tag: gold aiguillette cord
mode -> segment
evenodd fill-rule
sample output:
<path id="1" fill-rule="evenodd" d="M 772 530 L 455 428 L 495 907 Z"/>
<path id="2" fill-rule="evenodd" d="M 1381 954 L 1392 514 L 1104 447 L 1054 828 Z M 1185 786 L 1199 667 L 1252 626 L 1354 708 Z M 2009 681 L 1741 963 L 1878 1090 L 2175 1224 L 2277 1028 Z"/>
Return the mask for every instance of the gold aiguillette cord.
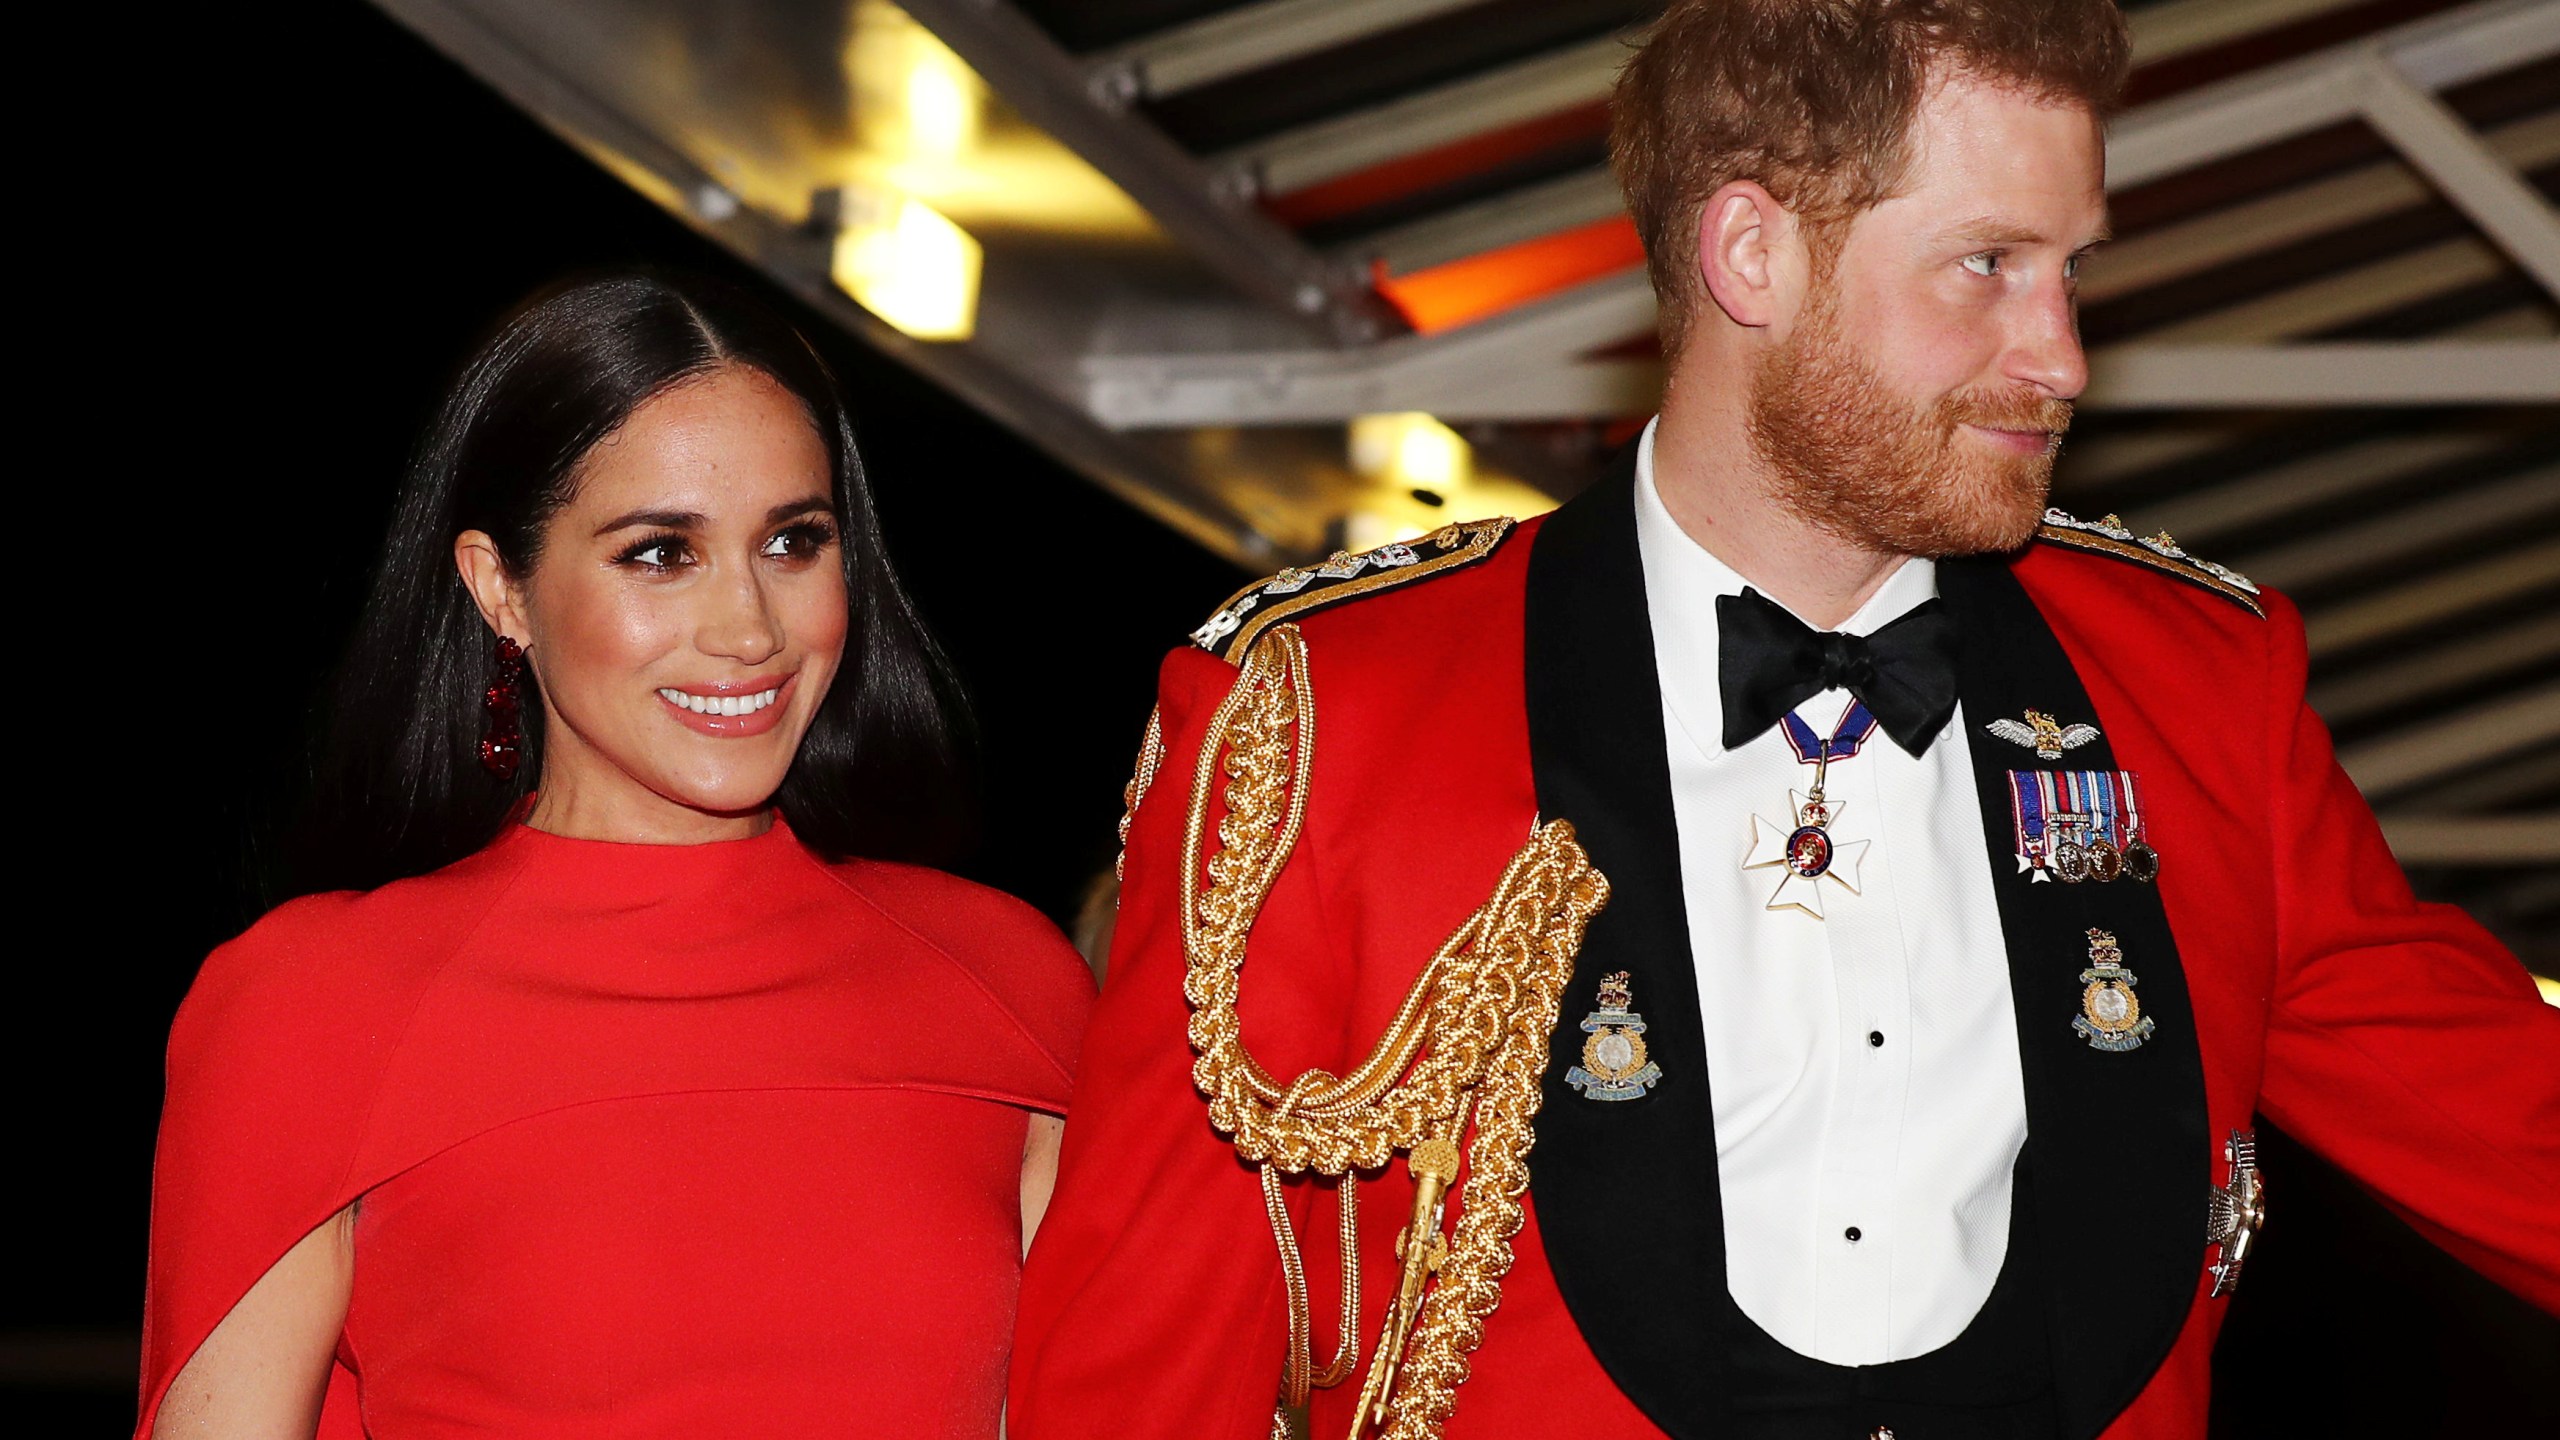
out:
<path id="1" fill-rule="evenodd" d="M 1281 625 L 1259 639 L 1212 719 L 1198 756 L 1185 833 L 1182 899 L 1194 1082 L 1208 1099 L 1211 1122 L 1259 1169 L 1289 1303 L 1289 1347 L 1274 1434 L 1288 1433 L 1287 1415 L 1313 1388 L 1340 1383 L 1358 1365 L 1357 1185 L 1403 1151 L 1416 1187 L 1415 1205 L 1400 1240 L 1401 1279 L 1363 1387 L 1352 1435 L 1381 1426 L 1389 1440 L 1438 1436 L 1511 1263 L 1549 1040 L 1582 933 L 1607 899 L 1607 885 L 1562 820 L 1537 825 L 1486 901 L 1432 956 L 1368 1058 L 1348 1077 L 1311 1069 L 1283 1087 L 1243 1048 L 1236 1005 L 1247 937 L 1303 826 L 1315 724 L 1303 639 L 1295 626 Z M 1320 1374 L 1314 1366 L 1303 1261 L 1284 1203 L 1282 1175 L 1331 1176 L 1339 1181 L 1343 1311 L 1337 1352 Z M 1223 799 L 1215 853 L 1204 853 L 1213 806 Z M 1449 1199 L 1458 1201 L 1455 1230 L 1444 1228 Z"/>

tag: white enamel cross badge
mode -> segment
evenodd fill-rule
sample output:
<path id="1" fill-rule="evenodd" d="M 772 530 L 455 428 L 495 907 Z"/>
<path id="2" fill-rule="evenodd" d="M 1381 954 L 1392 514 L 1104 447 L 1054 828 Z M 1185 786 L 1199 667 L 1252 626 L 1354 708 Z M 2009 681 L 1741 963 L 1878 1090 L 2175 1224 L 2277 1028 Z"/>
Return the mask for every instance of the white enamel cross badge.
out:
<path id="1" fill-rule="evenodd" d="M 1751 846 L 1742 866 L 1747 870 L 1775 867 L 1781 871 L 1779 882 L 1766 907 L 1771 910 L 1797 909 L 1818 919 L 1824 918 L 1822 881 L 1830 880 L 1853 894 L 1860 893 L 1859 872 L 1870 840 L 1840 840 L 1830 832 L 1845 803 L 1807 797 L 1790 789 L 1795 825 L 1779 826 L 1753 814 Z"/>

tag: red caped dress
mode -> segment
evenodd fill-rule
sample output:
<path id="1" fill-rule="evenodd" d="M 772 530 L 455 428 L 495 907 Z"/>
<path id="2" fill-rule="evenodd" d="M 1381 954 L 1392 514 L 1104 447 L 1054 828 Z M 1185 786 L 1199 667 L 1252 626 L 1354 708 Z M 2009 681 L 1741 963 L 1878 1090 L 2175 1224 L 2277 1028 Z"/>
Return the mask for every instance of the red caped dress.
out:
<path id="1" fill-rule="evenodd" d="M 300 1238 L 355 1202 L 353 1294 L 319 1431 L 324 1440 L 445 1437 L 996 1436 L 1020 1268 L 1019 1180 L 1029 1112 L 1061 1113 L 1093 984 L 1078 956 L 1038 913 L 998 893 L 919 867 L 819 860 L 778 821 L 763 837 L 688 847 L 564 840 L 517 824 L 482 851 L 430 876 L 286 904 L 207 961 L 175 1023 L 156 1172 L 140 1433 L 148 1433 L 167 1385 L 239 1298 Z"/>

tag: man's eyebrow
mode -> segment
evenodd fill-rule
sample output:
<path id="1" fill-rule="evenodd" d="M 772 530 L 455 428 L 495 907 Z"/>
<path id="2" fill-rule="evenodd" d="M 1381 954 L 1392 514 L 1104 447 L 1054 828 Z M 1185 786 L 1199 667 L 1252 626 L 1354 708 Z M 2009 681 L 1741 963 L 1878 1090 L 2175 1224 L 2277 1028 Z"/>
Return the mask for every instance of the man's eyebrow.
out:
<path id="1" fill-rule="evenodd" d="M 634 527 L 646 527 L 675 530 L 689 530 L 698 528 L 705 518 L 697 512 L 653 510 L 642 509 L 628 512 L 599 526 L 594 533 L 599 536 Z"/>
<path id="2" fill-rule="evenodd" d="M 1973 219 L 1951 227 L 1946 233 L 1949 237 L 1966 243 L 1989 246 L 2042 244 L 2051 242 L 2045 233 L 2034 227 L 1987 216 Z M 2112 239 L 2112 230 L 2103 222 L 2076 248 L 2085 249 Z"/>

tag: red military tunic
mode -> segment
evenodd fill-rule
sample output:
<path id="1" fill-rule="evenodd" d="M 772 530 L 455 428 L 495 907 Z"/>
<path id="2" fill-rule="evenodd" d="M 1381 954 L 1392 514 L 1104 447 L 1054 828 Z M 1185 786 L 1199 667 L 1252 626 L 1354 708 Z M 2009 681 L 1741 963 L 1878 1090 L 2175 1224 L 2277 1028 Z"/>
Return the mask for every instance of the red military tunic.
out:
<path id="1" fill-rule="evenodd" d="M 2205 1199 L 2228 1172 L 2222 1145 L 2260 1111 L 2367 1183 L 2440 1245 L 2548 1310 L 2560 1304 L 2560 1021 L 2515 960 L 2457 910 L 2417 903 L 2305 698 L 2306 642 L 2294 607 L 2199 566 L 2055 527 L 2015 559 L 1943 563 L 1940 588 L 1965 623 L 1964 700 L 1970 726 L 2072 690 L 2104 734 L 2109 767 L 2137 773 L 2161 867 L 2156 885 L 2037 885 L 1994 866 L 2013 967 L 2036 1175 L 2038 1332 L 2052 1346 L 2050 1412 L 2063 1433 L 2128 1439 L 2202 1434 L 2221 1300 L 2212 1297 Z M 1614 892 L 1579 958 L 1559 1029 L 1581 1018 L 1600 970 L 1653 963 L 1645 1007 L 1665 1079 L 1641 1101 L 1597 1107 L 1548 1079 L 1525 1226 L 1447 1435 L 1729 1434 L 1731 1375 L 1697 1316 L 1722 1299 L 1722 1237 L 1702 1060 L 1677 1038 L 1697 1026 L 1691 959 L 1678 927 L 1676 842 L 1639 823 L 1662 743 L 1632 538 L 1624 477 L 1415 583 L 1345 582 L 1352 604 L 1270 594 L 1243 618 L 1301 625 L 1316 716 L 1305 828 L 1252 933 L 1239 1004 L 1246 1045 L 1282 1081 L 1312 1066 L 1340 1075 L 1366 1056 L 1435 948 L 1480 904 L 1539 817 L 1574 820 Z M 1017 1440 L 1266 1434 L 1287 1341 L 1283 1280 L 1256 1175 L 1209 1124 L 1187 1044 L 1179 865 L 1196 752 L 1235 671 L 1222 654 L 1185 648 L 1162 667 L 1163 768 L 1134 811 L 1116 946 L 1073 1100 L 1059 1186 L 1025 1276 L 1008 1421 Z M 2101 1054 L 2068 1032 L 2081 998 L 2082 920 L 2119 931 L 2156 1038 L 2132 1054 Z M 1409 1207 L 1410 1181 L 1395 1163 L 1363 1195 L 1363 1345 L 1373 1342 L 1399 1270 L 1389 1246 Z M 1332 1181 L 1287 1186 L 1307 1258 L 1319 1365 L 1333 1332 Z M 2005 768 L 2033 768 L 2028 751 L 1976 738 L 1988 844 L 2006 847 Z M 1356 1381 L 1315 1396 L 1314 1434 L 1347 1434 Z"/>

